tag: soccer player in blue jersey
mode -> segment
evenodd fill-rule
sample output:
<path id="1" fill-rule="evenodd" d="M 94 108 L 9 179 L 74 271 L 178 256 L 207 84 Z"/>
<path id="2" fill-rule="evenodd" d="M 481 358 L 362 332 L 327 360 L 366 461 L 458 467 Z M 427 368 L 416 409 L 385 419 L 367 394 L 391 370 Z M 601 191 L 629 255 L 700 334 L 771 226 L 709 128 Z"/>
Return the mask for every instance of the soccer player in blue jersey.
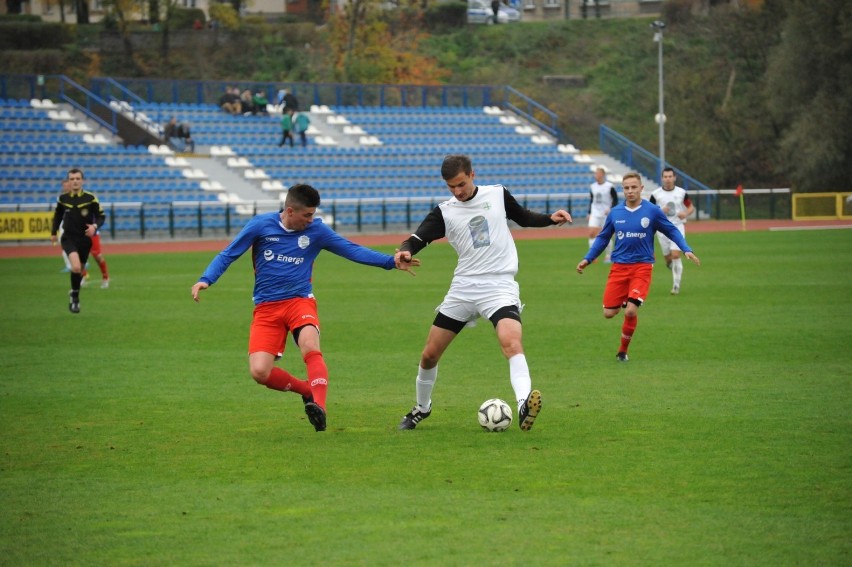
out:
<path id="1" fill-rule="evenodd" d="M 314 261 L 323 249 L 352 261 L 389 270 L 395 268 L 414 274 L 410 267 L 420 265 L 419 259 L 396 258 L 359 245 L 339 235 L 314 216 L 321 200 L 318 191 L 306 183 L 289 187 L 282 211 L 262 214 L 251 219 L 229 245 L 214 258 L 191 291 L 193 299 L 198 303 L 200 292 L 215 283 L 231 264 L 251 247 L 255 277 L 253 299 L 255 306 L 249 340 L 249 365 L 251 375 L 256 382 L 278 391 L 292 391 L 302 396 L 307 416 L 317 432 L 326 428 L 326 398 L 328 382 L 328 371 L 320 347 L 320 325 L 315 297 L 312 292 L 312 272 Z M 307 380 L 301 380 L 274 364 L 278 354 L 283 353 L 288 333 L 292 334 L 307 368 Z"/>
<path id="2" fill-rule="evenodd" d="M 631 172 L 624 175 L 622 183 L 624 202 L 613 208 L 608 215 L 603 227 L 585 256 L 575 268 L 579 274 L 603 252 L 614 234 L 616 239 L 612 255 L 612 264 L 603 297 L 603 314 L 608 320 L 625 308 L 620 347 L 616 359 L 625 363 L 628 359 L 627 351 L 638 322 L 638 309 L 644 302 L 650 289 L 654 256 L 654 234 L 661 232 L 674 242 L 695 265 L 701 265 L 698 257 L 694 254 L 681 233 L 667 218 L 665 213 L 657 206 L 642 198 L 643 187 L 639 174 Z"/>
<path id="3" fill-rule="evenodd" d="M 438 374 L 438 364 L 444 352 L 465 326 L 472 325 L 480 316 L 489 320 L 494 327 L 502 352 L 509 364 L 509 378 L 517 402 L 519 427 L 525 432 L 531 429 L 542 405 L 541 391 L 532 388 L 532 382 L 522 343 L 521 303 L 515 275 L 518 269 L 518 254 L 508 223 L 509 219 L 523 227 L 542 227 L 572 223 L 572 216 L 566 211 L 560 209 L 550 214 L 534 212 L 521 206 L 510 192 L 502 185 L 477 185 L 470 158 L 465 155 L 448 155 L 441 165 L 441 175 L 453 197 L 441 203 L 428 213 L 417 229 L 400 247 L 395 256 L 400 261 L 407 261 L 433 241 L 445 237 L 458 254 L 458 261 L 450 287 L 437 311 L 422 352 L 415 384 L 416 405 L 402 419 L 398 429 L 411 430 L 431 415 L 432 403 L 431 396 Z"/>

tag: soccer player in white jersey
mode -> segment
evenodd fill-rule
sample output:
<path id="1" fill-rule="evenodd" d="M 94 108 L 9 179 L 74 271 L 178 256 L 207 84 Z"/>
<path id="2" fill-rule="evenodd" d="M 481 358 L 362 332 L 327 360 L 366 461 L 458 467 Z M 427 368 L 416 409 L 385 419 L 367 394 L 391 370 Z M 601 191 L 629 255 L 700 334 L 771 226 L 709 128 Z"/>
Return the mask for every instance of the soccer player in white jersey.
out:
<path id="1" fill-rule="evenodd" d="M 548 215 L 524 209 L 503 185 L 477 186 L 470 158 L 464 155 L 449 155 L 442 161 L 441 174 L 453 197 L 434 208 L 395 254 L 395 261 L 404 264 L 432 241 L 445 237 L 458 254 L 458 261 L 449 290 L 439 307 L 422 352 L 415 384 L 416 405 L 401 421 L 399 428 L 405 430 L 413 429 L 431 414 L 433 389 L 436 381 L 439 360 L 450 344 L 466 325 L 471 325 L 481 316 L 492 321 L 502 352 L 508 360 L 510 381 L 518 406 L 519 427 L 525 432 L 531 428 L 541 408 L 541 392 L 532 388 L 532 383 L 522 344 L 521 304 L 518 285 L 515 279 L 518 267 L 518 254 L 506 219 L 511 220 L 523 227 L 559 225 L 572 222 L 570 214 L 562 209 Z"/>
<path id="2" fill-rule="evenodd" d="M 639 173 L 631 172 L 624 175 L 623 184 L 624 203 L 613 208 L 596 240 L 582 260 L 577 264 L 576 271 L 581 274 L 602 252 L 614 235 L 616 239 L 612 255 L 613 263 L 610 269 L 603 297 L 603 313 L 605 318 L 612 319 L 624 308 L 624 319 L 621 331 L 620 347 L 615 358 L 620 362 L 628 362 L 628 348 L 638 323 L 638 310 L 644 303 L 650 289 L 654 259 L 654 234 L 662 232 L 675 242 L 688 258 L 700 266 L 700 261 L 692 251 L 685 239 L 658 206 L 642 199 L 643 187 Z"/>
<path id="3" fill-rule="evenodd" d="M 326 430 L 326 399 L 329 373 L 320 346 L 320 323 L 312 283 L 314 261 L 322 250 L 326 250 L 351 261 L 388 270 L 395 268 L 411 272 L 411 267 L 419 265 L 419 260 L 404 261 L 359 245 L 339 235 L 314 215 L 321 201 L 318 191 L 308 184 L 299 184 L 289 187 L 282 211 L 259 214 L 252 218 L 228 246 L 216 256 L 191 290 L 192 298 L 198 303 L 201 291 L 213 285 L 233 262 L 251 248 L 255 281 L 253 299 L 255 305 L 249 336 L 249 368 L 253 379 L 269 389 L 300 394 L 309 420 L 317 432 Z M 274 364 L 278 353 L 283 353 L 288 334 L 292 335 L 306 367 L 307 380 L 301 380 Z"/>
<path id="4" fill-rule="evenodd" d="M 612 208 L 618 204 L 618 196 L 614 185 L 605 179 L 605 169 L 602 167 L 598 167 L 595 172 L 595 182 L 590 185 L 590 201 L 588 215 L 589 238 L 588 239 L 589 247 L 593 244 L 596 237 L 604 223 L 606 217 Z M 606 250 L 605 262 L 609 263 L 611 259 L 612 242 L 611 241 Z"/>
<path id="5" fill-rule="evenodd" d="M 665 167 L 662 173 L 662 186 L 653 191 L 650 198 L 650 202 L 658 205 L 683 236 L 685 236 L 685 224 L 687 219 L 695 210 L 685 190 L 675 185 L 676 177 L 674 170 L 670 167 Z M 657 236 L 668 268 L 672 269 L 673 285 L 671 292 L 672 296 L 679 294 L 682 279 L 683 267 L 681 256 L 681 248 L 674 242 L 663 234 L 658 232 Z"/>

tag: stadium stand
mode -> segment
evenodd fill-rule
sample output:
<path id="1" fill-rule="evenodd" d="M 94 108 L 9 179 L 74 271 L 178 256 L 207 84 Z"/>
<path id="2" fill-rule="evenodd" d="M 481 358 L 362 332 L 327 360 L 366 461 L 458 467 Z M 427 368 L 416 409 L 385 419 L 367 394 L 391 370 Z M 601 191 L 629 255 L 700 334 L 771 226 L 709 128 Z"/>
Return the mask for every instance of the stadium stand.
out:
<path id="1" fill-rule="evenodd" d="M 81 167 L 86 173 L 87 187 L 98 195 L 113 218 L 112 235 L 165 231 L 238 229 L 258 208 L 254 201 L 267 200 L 277 206 L 286 187 L 299 182 L 311 183 L 323 192 L 325 212 L 344 230 L 386 229 L 400 224 L 409 227 L 448 195 L 438 169 L 445 154 L 458 152 L 472 155 L 479 184 L 503 183 L 530 208 L 546 210 L 567 206 L 577 219 L 585 216 L 588 203 L 588 185 L 595 161 L 572 146 L 560 145 L 547 134 L 497 107 L 373 107 L 312 105 L 307 147 L 280 147 L 279 110 L 271 106 L 268 114 L 237 116 L 226 114 L 213 104 L 111 102 L 113 106 L 152 132 L 172 116 L 190 124 L 197 154 L 232 174 L 228 181 L 194 155 L 179 155 L 166 145 L 128 146 L 106 136 L 71 107 L 46 101 L 0 100 L 0 118 L 5 136 L 0 144 L 0 204 L 54 203 L 60 180 L 70 166 Z"/>
<path id="2" fill-rule="evenodd" d="M 186 162 L 177 161 L 172 152 L 138 146 L 126 146 L 99 131 L 96 123 L 91 123 L 70 108 L 48 101 L 0 100 L 0 121 L 4 134 L 0 147 L 0 205 L 42 205 L 52 208 L 60 188 L 60 182 L 70 167 L 80 167 L 86 175 L 86 188 L 94 192 L 106 208 L 111 221 L 106 228 L 113 234 L 124 232 L 132 234 L 171 227 L 195 230 L 198 224 L 197 210 L 175 215 L 173 202 L 196 202 L 219 203 L 218 192 L 205 189 Z M 224 223 L 213 214 L 205 227 L 213 229 L 222 227 Z"/>

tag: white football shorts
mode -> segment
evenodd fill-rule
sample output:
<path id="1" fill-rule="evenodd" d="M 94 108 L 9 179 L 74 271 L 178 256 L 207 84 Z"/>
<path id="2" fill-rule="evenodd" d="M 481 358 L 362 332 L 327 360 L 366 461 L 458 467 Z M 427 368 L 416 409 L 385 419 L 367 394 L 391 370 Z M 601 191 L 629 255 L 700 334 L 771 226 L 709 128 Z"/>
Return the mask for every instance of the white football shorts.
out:
<path id="1" fill-rule="evenodd" d="M 465 321 L 471 327 L 479 316 L 488 319 L 500 308 L 510 306 L 517 306 L 520 312 L 523 308 L 519 296 L 519 285 L 511 275 L 495 276 L 491 275 L 484 278 L 458 277 L 453 279 L 451 286 L 441 304 L 435 310 L 457 321 Z"/>
<path id="2" fill-rule="evenodd" d="M 672 250 L 677 251 L 681 251 L 681 249 L 671 240 L 662 233 L 658 232 L 657 237 L 661 247 L 664 256 L 670 254 Z M 685 227 L 683 224 L 675 225 L 675 226 L 680 232 L 681 234 L 685 236 Z"/>

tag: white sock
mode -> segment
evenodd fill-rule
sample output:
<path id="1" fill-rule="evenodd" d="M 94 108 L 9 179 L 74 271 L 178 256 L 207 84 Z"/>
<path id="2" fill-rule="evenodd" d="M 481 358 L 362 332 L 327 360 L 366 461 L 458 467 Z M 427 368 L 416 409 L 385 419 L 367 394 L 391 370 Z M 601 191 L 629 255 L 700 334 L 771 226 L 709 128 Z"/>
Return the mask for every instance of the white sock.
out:
<path id="1" fill-rule="evenodd" d="M 62 254 L 63 259 L 66 267 L 70 272 L 71 269 L 71 264 L 67 254 L 63 251 Z"/>
<path id="2" fill-rule="evenodd" d="M 588 241 L 589 247 L 591 247 L 595 241 L 597 239 L 595 238 L 589 238 Z"/>
<path id="3" fill-rule="evenodd" d="M 514 391 L 519 408 L 525 402 L 531 391 L 531 378 L 527 362 L 524 354 L 518 354 L 509 358 L 510 378 L 511 384 Z"/>
<path id="4" fill-rule="evenodd" d="M 431 406 L 431 394 L 437 378 L 437 367 L 426 370 L 419 366 L 416 381 L 416 398 L 418 407 L 423 411 L 429 411 Z"/>
<path id="5" fill-rule="evenodd" d="M 683 264 L 681 258 L 677 258 L 672 260 L 672 264 L 673 284 L 676 288 L 680 286 L 683 270 Z"/>

